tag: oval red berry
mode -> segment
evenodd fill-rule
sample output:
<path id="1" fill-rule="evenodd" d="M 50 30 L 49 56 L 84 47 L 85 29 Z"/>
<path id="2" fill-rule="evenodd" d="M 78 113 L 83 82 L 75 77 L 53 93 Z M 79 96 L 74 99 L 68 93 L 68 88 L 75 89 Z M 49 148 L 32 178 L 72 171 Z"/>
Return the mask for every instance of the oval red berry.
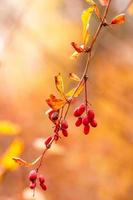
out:
<path id="1" fill-rule="evenodd" d="M 90 128 L 89 124 L 88 126 L 84 126 L 84 133 L 85 135 L 89 134 Z"/>
<path id="2" fill-rule="evenodd" d="M 82 123 L 82 118 L 80 116 L 75 123 L 75 124 L 78 128 Z"/>
<path id="3" fill-rule="evenodd" d="M 82 121 L 83 125 L 87 126 L 89 124 L 89 120 L 88 117 L 84 117 Z"/>
<path id="4" fill-rule="evenodd" d="M 30 170 L 29 176 L 29 180 L 33 182 L 34 181 L 37 179 L 37 174 L 36 170 L 32 170 L 31 172 Z"/>

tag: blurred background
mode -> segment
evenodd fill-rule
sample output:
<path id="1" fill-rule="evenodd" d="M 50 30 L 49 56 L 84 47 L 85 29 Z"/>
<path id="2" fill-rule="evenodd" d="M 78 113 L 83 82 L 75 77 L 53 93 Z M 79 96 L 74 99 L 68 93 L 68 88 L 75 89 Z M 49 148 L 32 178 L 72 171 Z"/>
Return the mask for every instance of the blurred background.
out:
<path id="1" fill-rule="evenodd" d="M 43 146 L 43 139 L 52 134 L 52 124 L 44 113 L 48 109 L 45 100 L 50 94 L 57 94 L 54 83 L 54 76 L 60 72 L 64 79 L 66 92 L 75 84 L 67 78 L 70 71 L 81 76 L 87 57 L 80 57 L 77 61 L 69 59 L 73 51 L 70 43 L 74 41 L 81 44 L 82 38 L 82 26 L 80 17 L 83 10 L 87 8 L 87 3 L 83 0 L 70 1 L 66 0 L 25 0 L 21 1 L 17 0 L 0 0 L 0 92 L 1 96 L 0 101 L 0 200 L 28 200 L 32 199 L 32 192 L 28 189 L 29 183 L 27 177 L 29 169 L 19 167 L 12 161 L 11 157 L 15 155 L 31 162 L 42 152 Z M 98 124 L 97 128 L 91 130 L 90 135 L 86 136 L 83 133 L 82 128 L 75 128 L 74 124 L 75 120 L 72 114 L 74 108 L 84 101 L 82 95 L 76 100 L 71 109 L 68 116 L 69 128 L 69 137 L 61 140 L 56 144 L 52 148 L 47 154 L 40 172 L 46 177 L 48 189 L 46 192 L 42 192 L 38 186 L 35 199 L 40 200 L 93 200 L 133 200 L 133 132 L 132 128 L 133 120 L 133 15 L 127 11 L 126 22 L 124 25 L 117 25 L 110 28 L 105 28 L 101 33 L 98 39 L 93 52 L 93 58 L 88 72 L 89 80 L 88 87 L 89 101 L 95 111 Z M 116 15 L 122 12 L 127 6 L 129 1 L 125 0 L 112 0 L 111 6 L 108 18 L 110 20 Z M 91 34 L 95 31 L 98 24 L 98 19 L 94 16 L 91 22 Z M 101 13 L 104 9 L 100 6 Z"/>

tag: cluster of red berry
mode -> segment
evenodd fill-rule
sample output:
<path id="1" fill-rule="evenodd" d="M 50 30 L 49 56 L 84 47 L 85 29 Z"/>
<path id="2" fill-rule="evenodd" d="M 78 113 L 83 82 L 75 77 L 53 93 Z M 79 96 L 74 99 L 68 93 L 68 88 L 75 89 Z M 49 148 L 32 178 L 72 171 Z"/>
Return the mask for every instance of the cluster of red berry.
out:
<path id="1" fill-rule="evenodd" d="M 47 188 L 45 184 L 44 185 L 45 181 L 44 176 L 43 175 L 39 175 L 38 177 L 38 174 L 36 170 L 31 170 L 33 171 L 30 171 L 29 175 L 29 179 L 31 183 L 30 184 L 30 189 L 35 189 L 36 187 L 36 183 L 38 178 L 41 188 L 45 191 Z"/>
<path id="2" fill-rule="evenodd" d="M 82 123 L 84 126 L 84 134 L 87 135 L 89 133 L 90 129 L 90 124 L 92 127 L 96 127 L 97 125 L 97 123 L 95 119 L 94 120 L 95 116 L 94 111 L 92 110 L 86 109 L 86 106 L 85 104 L 81 104 L 79 107 L 74 110 L 74 116 L 78 118 L 75 123 L 75 124 L 78 128 Z M 86 115 L 84 116 L 82 116 L 85 111 L 86 110 Z"/>

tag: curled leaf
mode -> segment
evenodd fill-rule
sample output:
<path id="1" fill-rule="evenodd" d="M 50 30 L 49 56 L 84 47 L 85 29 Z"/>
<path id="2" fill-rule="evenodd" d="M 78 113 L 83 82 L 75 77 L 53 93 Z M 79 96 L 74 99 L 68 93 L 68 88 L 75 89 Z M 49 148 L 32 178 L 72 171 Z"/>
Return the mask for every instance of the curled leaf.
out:
<path id="1" fill-rule="evenodd" d="M 80 80 L 80 78 L 74 73 L 69 73 L 69 78 L 75 81 L 79 82 Z"/>
<path id="2" fill-rule="evenodd" d="M 71 89 L 66 95 L 66 96 L 71 97 L 78 97 L 81 93 L 83 89 L 85 84 L 84 83 L 83 81 L 78 88 L 79 89 L 75 88 Z"/>
<path id="3" fill-rule="evenodd" d="M 125 14 L 121 14 L 119 15 L 118 15 L 112 19 L 111 24 L 123 24 L 125 21 Z"/>
<path id="4" fill-rule="evenodd" d="M 90 20 L 91 18 L 91 16 L 94 10 L 94 5 L 93 5 L 88 8 L 89 9 L 84 10 L 81 16 L 83 27 L 83 41 L 84 45 L 87 44 L 87 43 L 89 39 L 89 32 L 88 32 Z"/>
<path id="5" fill-rule="evenodd" d="M 13 161 L 15 161 L 18 165 L 28 167 L 33 166 L 40 160 L 42 156 L 38 156 L 40 157 L 37 157 L 34 161 L 30 163 L 22 159 L 17 157 L 13 157 L 13 159 L 12 157 Z"/>
<path id="6" fill-rule="evenodd" d="M 55 77 L 55 83 L 56 87 L 60 94 L 64 94 L 64 86 L 62 77 L 60 73 L 56 76 Z"/>
<path id="7" fill-rule="evenodd" d="M 53 95 L 49 95 L 51 96 L 47 99 L 46 100 L 47 103 L 52 109 L 56 111 L 57 110 L 58 110 L 64 106 L 66 102 L 66 99 L 58 99 Z"/>

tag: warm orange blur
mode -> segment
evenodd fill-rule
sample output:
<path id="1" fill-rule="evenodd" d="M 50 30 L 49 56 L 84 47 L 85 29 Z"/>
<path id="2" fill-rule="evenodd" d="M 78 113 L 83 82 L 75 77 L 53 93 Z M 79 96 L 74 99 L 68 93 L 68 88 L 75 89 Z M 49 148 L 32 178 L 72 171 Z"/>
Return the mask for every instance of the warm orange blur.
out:
<path id="1" fill-rule="evenodd" d="M 83 101 L 83 95 L 81 95 L 72 107 L 68 115 L 69 129 L 69 138 L 62 138 L 54 149 L 49 151 L 46 156 L 41 171 L 46 178 L 48 189 L 45 193 L 38 189 L 36 199 L 43 200 L 133 200 L 133 132 L 132 130 L 133 118 L 133 15 L 127 14 L 125 25 L 115 25 L 111 28 L 106 28 L 101 33 L 98 39 L 93 52 L 93 56 L 88 75 L 89 79 L 88 89 L 89 93 L 89 100 L 96 114 L 98 125 L 97 129 L 92 129 L 90 135 L 86 136 L 82 134 L 82 129 L 74 127 L 75 119 L 72 114 L 74 108 Z M 20 130 L 20 134 L 8 135 L 0 134 L 0 154 L 1 158 L 14 140 L 17 139 L 23 141 L 23 151 L 19 156 L 27 160 L 31 161 L 41 153 L 42 149 L 38 147 L 41 142 L 41 138 L 49 136 L 52 132 L 52 124 L 44 113 L 48 108 L 45 99 L 51 94 L 57 94 L 54 82 L 54 76 L 60 72 L 64 78 L 66 92 L 71 88 L 72 83 L 68 78 L 69 72 L 74 72 L 80 76 L 84 68 L 86 57 L 80 57 L 76 61 L 68 59 L 73 51 L 70 43 L 73 41 L 81 44 L 82 36 L 82 27 L 80 17 L 82 10 L 88 7 L 84 0 L 69 1 L 67 0 L 55 0 L 51 1 L 47 0 L 25 0 L 21 1 L 11 0 L 2 0 L 0 4 L 0 91 L 1 95 L 0 102 L 0 120 L 17 124 Z M 29 169 L 18 167 L 4 169 L 0 165 L 0 200 L 30 200 L 32 194 L 29 194 L 27 189 L 29 183 L 27 177 Z M 111 9 L 109 15 L 109 21 L 126 7 L 127 2 L 123 0 L 112 1 Z M 94 16 L 91 25 L 92 34 L 95 31 L 98 24 L 98 19 Z"/>

